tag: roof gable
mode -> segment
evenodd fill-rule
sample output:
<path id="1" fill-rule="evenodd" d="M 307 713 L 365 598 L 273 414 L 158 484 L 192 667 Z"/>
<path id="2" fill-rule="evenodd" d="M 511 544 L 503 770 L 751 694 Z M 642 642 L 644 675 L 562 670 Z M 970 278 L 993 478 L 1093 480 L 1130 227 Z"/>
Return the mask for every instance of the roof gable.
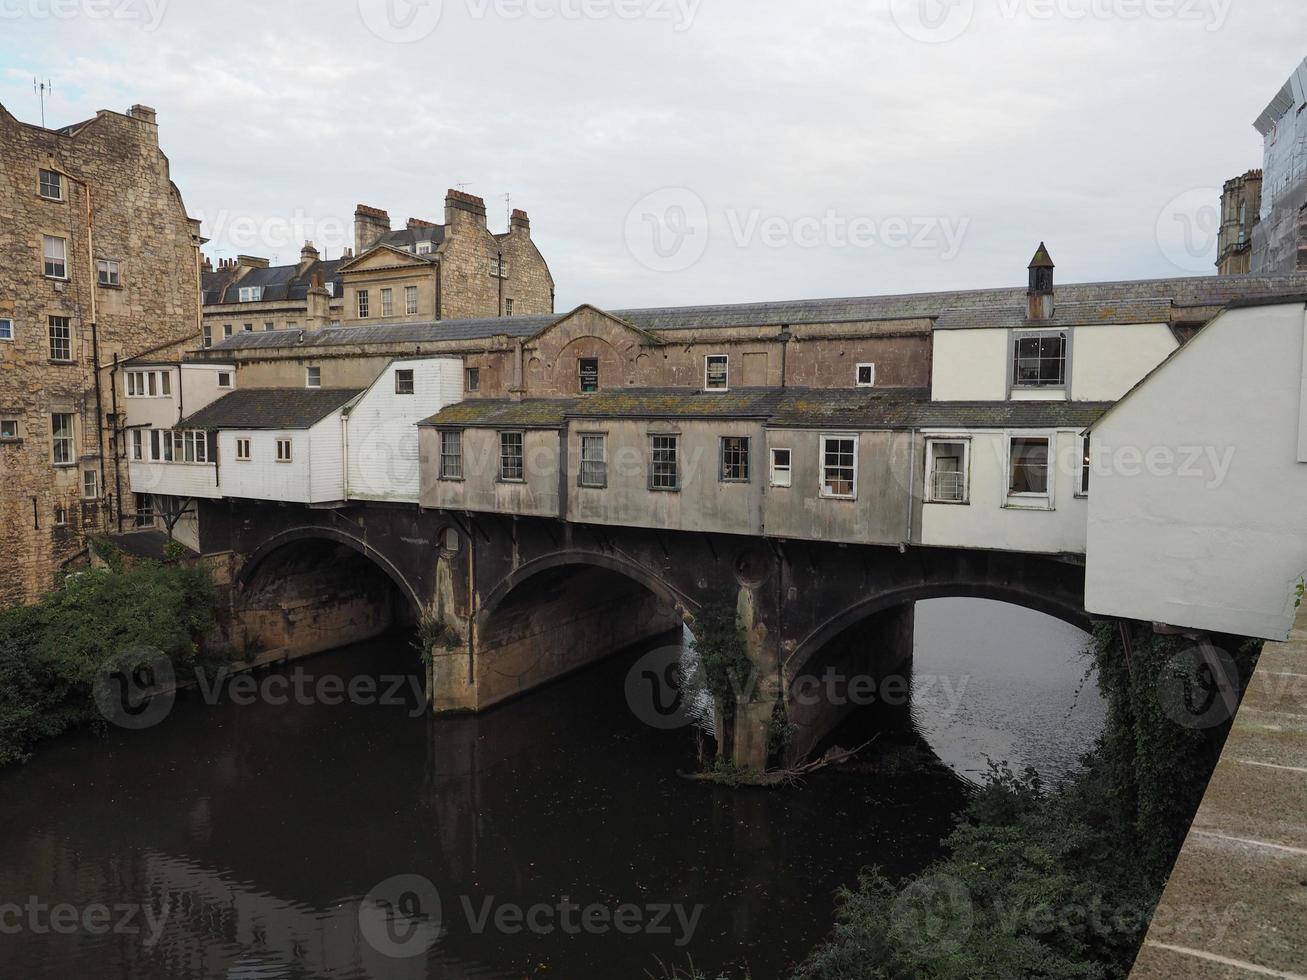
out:
<path id="1" fill-rule="evenodd" d="M 415 268 L 428 267 L 435 261 L 435 255 L 418 255 L 384 242 L 379 242 L 352 259 L 344 261 L 336 271 L 341 274 L 407 265 Z"/>

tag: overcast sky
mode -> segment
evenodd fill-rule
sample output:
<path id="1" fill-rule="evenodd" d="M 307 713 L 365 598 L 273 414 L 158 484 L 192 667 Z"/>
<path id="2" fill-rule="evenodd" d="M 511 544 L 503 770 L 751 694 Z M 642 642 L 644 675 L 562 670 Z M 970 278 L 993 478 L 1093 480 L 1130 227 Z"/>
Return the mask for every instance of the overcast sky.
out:
<path id="1" fill-rule="evenodd" d="M 531 214 L 533 234 L 555 276 L 560 311 L 586 301 L 613 308 L 1020 285 L 1037 243 L 1046 239 L 1064 282 L 1208 273 L 1214 258 L 1215 206 L 1223 180 L 1261 164 L 1261 142 L 1251 123 L 1307 52 L 1307 6 L 1300 0 L 433 0 L 182 3 L 178 0 L 0 0 L 0 101 L 21 120 L 40 121 L 32 76 L 54 81 L 45 112 L 52 127 L 141 102 L 158 108 L 162 144 L 191 215 L 203 218 L 211 256 L 257 253 L 290 263 L 310 236 L 333 258 L 348 243 L 356 203 L 385 208 L 398 226 L 409 216 L 441 220 L 445 189 L 458 184 L 488 200 L 492 230 L 506 226 L 506 197 Z"/>

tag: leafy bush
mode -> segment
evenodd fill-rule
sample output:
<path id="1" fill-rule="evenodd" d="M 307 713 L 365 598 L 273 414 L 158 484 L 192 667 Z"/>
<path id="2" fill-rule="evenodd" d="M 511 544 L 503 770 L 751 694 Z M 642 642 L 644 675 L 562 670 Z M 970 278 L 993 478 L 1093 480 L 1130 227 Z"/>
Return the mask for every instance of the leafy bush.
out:
<path id="1" fill-rule="evenodd" d="M 1124 636 L 1100 626 L 1091 647 L 1108 714 L 1104 733 L 1077 776 L 1049 793 L 1032 771 L 1020 776 L 996 767 L 945 844 L 948 856 L 899 888 L 874 868 L 863 872 L 857 889 L 842 891 L 834 934 L 796 972 L 793 980 L 959 980 L 975 978 L 1109 978 L 1126 976 L 1220 752 L 1229 723 L 1205 727 L 1177 725 L 1159 693 L 1166 690 L 1163 680 L 1190 643 L 1182 638 L 1158 636 L 1142 625 Z M 1236 660 L 1245 683 L 1257 656 L 1258 646 L 1246 643 Z"/>
<path id="2" fill-rule="evenodd" d="M 213 587 L 204 569 L 143 563 L 127 571 L 91 570 L 68 576 L 62 587 L 35 605 L 0 612 L 0 766 L 27 760 L 33 744 L 80 725 L 99 721 L 91 689 L 98 669 L 112 658 L 131 646 L 159 649 L 170 658 L 179 675 L 198 663 L 200 639 L 213 623 Z"/>

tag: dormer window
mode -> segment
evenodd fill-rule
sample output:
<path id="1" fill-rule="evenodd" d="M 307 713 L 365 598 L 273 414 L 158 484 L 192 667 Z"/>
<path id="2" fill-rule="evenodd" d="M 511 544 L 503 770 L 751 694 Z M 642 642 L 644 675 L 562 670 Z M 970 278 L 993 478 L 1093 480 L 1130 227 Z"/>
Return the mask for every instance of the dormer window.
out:
<path id="1" fill-rule="evenodd" d="M 243 286 L 239 288 L 238 298 L 241 303 L 262 301 L 264 291 L 264 287 L 260 286 Z"/>
<path id="2" fill-rule="evenodd" d="M 1016 334 L 1014 338 L 1012 386 L 1019 388 L 1057 388 L 1066 386 L 1067 336 L 1066 331 L 1047 331 Z"/>
<path id="3" fill-rule="evenodd" d="M 425 255 L 432 253 L 432 243 L 427 241 L 422 241 L 417 243 L 416 248 L 416 254 Z"/>

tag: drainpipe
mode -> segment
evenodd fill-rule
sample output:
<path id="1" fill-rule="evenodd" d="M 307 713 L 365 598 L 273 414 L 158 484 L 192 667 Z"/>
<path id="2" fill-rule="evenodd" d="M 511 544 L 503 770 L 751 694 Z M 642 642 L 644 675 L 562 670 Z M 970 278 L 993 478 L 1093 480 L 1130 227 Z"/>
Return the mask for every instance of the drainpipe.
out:
<path id="1" fill-rule="evenodd" d="M 781 326 L 779 337 L 781 345 L 781 367 L 780 386 L 786 388 L 787 368 L 787 351 L 789 342 L 793 339 L 788 323 Z"/>
<path id="2" fill-rule="evenodd" d="M 350 495 L 349 476 L 349 415 L 348 411 L 342 411 L 341 419 L 342 431 L 342 455 L 341 459 L 342 475 L 343 499 L 348 500 Z"/>
<path id="3" fill-rule="evenodd" d="M 437 261 L 435 265 L 435 308 L 434 319 L 439 322 L 443 317 L 442 305 L 443 299 L 443 262 Z"/>
<path id="4" fill-rule="evenodd" d="M 115 351 L 113 357 L 113 364 L 110 370 L 110 389 L 111 405 L 115 419 L 116 431 L 123 433 L 124 437 L 128 431 L 126 425 L 121 425 L 116 394 L 116 380 L 119 369 L 119 354 Z M 115 455 L 115 498 L 117 502 L 117 528 L 119 533 L 123 531 L 121 470 L 119 463 L 119 456 L 127 453 L 128 447 L 124 444 Z"/>
<path id="5" fill-rule="evenodd" d="M 497 280 L 498 302 L 498 316 L 504 316 L 504 280 L 502 275 L 503 257 L 503 252 L 497 253 L 497 272 L 496 276 Z"/>
<path id="6" fill-rule="evenodd" d="M 913 516 L 915 492 L 915 477 L 916 441 L 919 430 L 913 429 L 910 432 L 909 461 L 909 478 L 907 502 L 906 539 L 904 543 L 907 547 L 912 544 L 913 530 Z"/>

